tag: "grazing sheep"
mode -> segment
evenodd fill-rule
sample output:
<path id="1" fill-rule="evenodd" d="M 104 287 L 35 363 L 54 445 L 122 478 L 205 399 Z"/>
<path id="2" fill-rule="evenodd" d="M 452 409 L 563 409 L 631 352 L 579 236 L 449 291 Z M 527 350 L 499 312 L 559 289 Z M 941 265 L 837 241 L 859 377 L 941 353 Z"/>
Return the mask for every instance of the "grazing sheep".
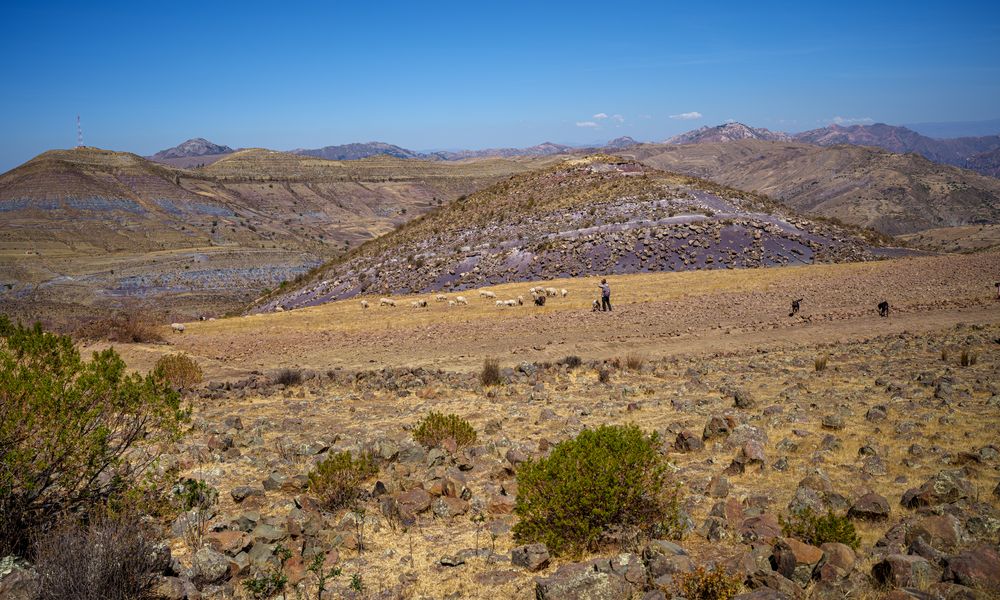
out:
<path id="1" fill-rule="evenodd" d="M 361 307 L 364 309 L 365 309 L 369 308 L 369 304 L 367 301 L 367 300 L 362 299 L 360 302 Z"/>
<path id="2" fill-rule="evenodd" d="M 183 324 L 179 323 L 171 323 L 171 328 L 174 332 L 178 333 L 182 333 L 185 331 L 185 327 Z"/>
<path id="3" fill-rule="evenodd" d="M 565 298 L 568 294 L 570 292 L 564 288 L 560 290 L 561 296 Z"/>
<path id="4" fill-rule="evenodd" d="M 410 302 L 410 306 L 414 308 L 427 308 L 428 304 L 427 300 L 423 299 L 417 299 L 419 300 L 414 300 Z"/>
<path id="5" fill-rule="evenodd" d="M 467 299 L 463 296 L 456 296 L 455 300 L 456 304 L 467 305 L 468 303 Z"/>
<path id="6" fill-rule="evenodd" d="M 516 306 L 518 302 L 514 299 L 509 299 L 503 301 L 504 306 L 511 307 Z"/>
<path id="7" fill-rule="evenodd" d="M 530 294 L 534 296 L 541 288 L 532 287 L 528 290 Z"/>
<path id="8" fill-rule="evenodd" d="M 504 305 L 504 301 L 500 300 L 496 300 L 494 304 L 498 307 L 503 307 Z"/>
<path id="9" fill-rule="evenodd" d="M 546 296 L 540 295 L 536 295 L 534 298 L 534 304 L 537 306 L 544 306 L 546 301 Z"/>
<path id="10" fill-rule="evenodd" d="M 497 297 L 495 293 L 491 291 L 487 291 L 483 290 L 485 291 L 480 291 L 480 296 L 483 297 L 491 299 L 496 299 Z"/>
<path id="11" fill-rule="evenodd" d="M 548 287 L 544 289 L 546 296 L 556 296 L 558 295 L 558 291 L 556 288 L 552 287 Z"/>
<path id="12" fill-rule="evenodd" d="M 519 295 L 516 300 L 518 305 L 523 305 L 524 303 L 524 297 L 520 295 Z"/>
<path id="13" fill-rule="evenodd" d="M 447 304 L 449 307 L 456 306 L 456 302 L 453 300 L 448 299 Z"/>
<path id="14" fill-rule="evenodd" d="M 592 312 L 599 312 L 601 309 L 601 305 L 600 300 L 599 300 L 594 299 L 592 303 Z"/>
<path id="15" fill-rule="evenodd" d="M 441 294 L 437 294 L 435 297 L 435 301 L 440 302 L 442 302 L 447 301 L 447 297 L 445 295 Z"/>
<path id="16" fill-rule="evenodd" d="M 393 300 L 389 298 L 381 298 L 379 302 L 380 307 L 381 306 L 388 306 L 395 307 L 397 303 Z"/>

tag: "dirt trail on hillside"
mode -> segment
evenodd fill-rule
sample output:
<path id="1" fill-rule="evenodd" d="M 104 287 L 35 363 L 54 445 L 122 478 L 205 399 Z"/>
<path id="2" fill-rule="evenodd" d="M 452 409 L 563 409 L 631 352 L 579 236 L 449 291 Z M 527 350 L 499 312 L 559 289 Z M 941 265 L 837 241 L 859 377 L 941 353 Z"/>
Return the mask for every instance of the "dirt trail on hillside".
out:
<path id="1" fill-rule="evenodd" d="M 455 309 L 433 301 L 429 309 L 410 309 L 406 298 L 397 298 L 397 309 L 362 308 L 353 300 L 297 311 L 190 324 L 186 333 L 168 336 L 171 346 L 127 346 L 120 349 L 133 368 L 148 369 L 161 354 L 180 350 L 196 356 L 212 379 L 284 367 L 315 369 L 368 369 L 386 366 L 421 366 L 455 370 L 477 369 L 488 356 L 511 366 L 523 361 L 554 361 L 571 354 L 600 360 L 638 351 L 652 357 L 776 349 L 795 346 L 862 340 L 878 335 L 939 330 L 959 324 L 1000 323 L 1000 303 L 993 300 L 993 283 L 1000 274 L 1000 255 L 993 253 L 886 261 L 873 263 L 717 272 L 636 275 L 612 279 L 616 308 L 613 313 L 593 313 L 588 309 L 596 280 L 590 278 L 559 281 L 570 293 L 569 297 L 552 299 L 544 309 L 530 306 L 502 309 L 468 292 L 472 307 Z M 528 283 L 493 287 L 501 297 L 527 293 Z M 888 318 L 879 318 L 874 304 L 886 297 L 894 307 Z M 789 317 L 790 300 L 804 297 L 800 314 Z"/>

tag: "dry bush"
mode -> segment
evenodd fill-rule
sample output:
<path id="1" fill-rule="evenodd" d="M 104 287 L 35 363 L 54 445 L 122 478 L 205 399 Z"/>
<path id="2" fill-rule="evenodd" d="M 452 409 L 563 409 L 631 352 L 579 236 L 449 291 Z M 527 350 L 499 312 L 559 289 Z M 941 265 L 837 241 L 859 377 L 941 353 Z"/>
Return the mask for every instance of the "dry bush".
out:
<path id="1" fill-rule="evenodd" d="M 138 312 L 128 312 L 126 313 L 117 313 L 108 317 L 91 321 L 78 328 L 75 333 L 75 338 L 87 340 L 104 340 L 121 343 L 150 343 L 163 342 L 164 339 L 157 330 L 154 322 L 148 317 Z"/>
<path id="2" fill-rule="evenodd" d="M 93 516 L 88 524 L 63 519 L 49 532 L 35 541 L 36 567 L 39 577 L 38 600 L 133 600 L 151 597 L 158 575 L 168 567 L 169 555 L 157 544 L 150 528 L 133 512 L 112 515 L 103 512 Z"/>
<path id="3" fill-rule="evenodd" d="M 963 349 L 960 355 L 960 365 L 964 367 L 972 366 L 976 364 L 978 358 L 977 354 L 973 352 L 968 349 Z"/>
<path id="4" fill-rule="evenodd" d="M 583 363 L 580 357 L 575 355 L 571 355 L 565 357 L 562 362 L 567 368 L 572 369 L 579 367 Z"/>
<path id="5" fill-rule="evenodd" d="M 274 377 L 274 382 L 277 384 L 281 384 L 286 386 L 299 385 L 303 379 L 301 370 L 296 369 L 284 368 L 277 372 Z"/>
<path id="6" fill-rule="evenodd" d="M 441 413 L 432 412 L 423 418 L 414 430 L 413 436 L 416 441 L 428 447 L 439 446 L 445 439 L 453 439 L 458 447 L 468 446 L 476 442 L 477 436 L 475 429 L 465 420 L 454 414 L 445 415 Z"/>
<path id="7" fill-rule="evenodd" d="M 680 573 L 674 576 L 680 595 L 689 600 L 730 600 L 740 593 L 742 586 L 739 576 L 730 575 L 723 569 L 716 567 L 710 571 L 699 565 L 695 570 L 687 573 Z"/>
<path id="8" fill-rule="evenodd" d="M 824 355 L 818 357 L 814 361 L 814 368 L 816 372 L 821 372 L 827 369 L 828 356 Z"/>
<path id="9" fill-rule="evenodd" d="M 500 374 L 500 370 L 499 361 L 495 359 L 486 359 L 480 373 L 480 383 L 484 386 L 498 386 L 502 384 L 502 378 Z"/>
<path id="10" fill-rule="evenodd" d="M 603 384 L 607 384 L 610 382 L 610 378 L 611 374 L 609 369 L 604 368 L 600 368 L 598 371 L 598 381 Z"/>
<path id="11" fill-rule="evenodd" d="M 201 368 L 195 360 L 184 354 L 177 353 L 163 356 L 156 362 L 153 373 L 175 388 L 188 388 L 202 381 L 203 375 Z"/>
<path id="12" fill-rule="evenodd" d="M 640 371 L 646 362 L 646 358 L 644 354 L 634 353 L 628 353 L 624 358 L 624 364 L 625 368 L 631 371 Z"/>
<path id="13" fill-rule="evenodd" d="M 308 474 L 310 488 L 328 509 L 335 510 L 349 505 L 362 494 L 361 485 L 378 473 L 378 466 L 373 455 L 364 452 L 355 458 L 347 451 L 330 454 Z"/>

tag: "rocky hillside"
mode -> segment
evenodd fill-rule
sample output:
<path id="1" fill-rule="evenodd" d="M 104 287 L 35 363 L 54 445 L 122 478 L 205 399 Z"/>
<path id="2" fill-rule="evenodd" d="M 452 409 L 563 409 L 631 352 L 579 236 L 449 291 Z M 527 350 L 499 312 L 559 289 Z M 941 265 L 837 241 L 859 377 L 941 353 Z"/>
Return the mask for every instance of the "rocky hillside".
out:
<path id="1" fill-rule="evenodd" d="M 263 289 L 272 287 L 440 205 L 534 166 L 531 160 L 496 159 L 457 163 L 382 158 L 337 162 L 261 150 L 237 151 L 200 170 L 183 170 L 155 163 L 133 154 L 86 148 L 47 152 L 0 177 L 0 304 L 26 306 L 25 318 L 35 318 L 46 302 L 100 304 L 110 298 L 147 300 L 182 297 L 194 307 L 203 301 L 195 296 L 205 293 L 223 297 L 222 305 L 243 305 Z"/>
<path id="2" fill-rule="evenodd" d="M 863 260 L 877 256 L 872 240 L 844 227 L 802 218 L 765 199 L 691 178 L 659 171 L 640 163 L 603 154 L 565 161 L 551 167 L 516 176 L 443 207 L 361 247 L 315 273 L 302 288 L 265 300 L 257 310 L 301 307 L 357 295 L 461 290 L 499 283 L 588 275 L 674 270 L 732 268 Z"/>
<path id="3" fill-rule="evenodd" d="M 181 168 L 192 168 L 210 164 L 235 151 L 230 147 L 213 143 L 203 138 L 192 138 L 172 148 L 160 151 L 148 158 L 153 161 Z"/>
<path id="4" fill-rule="evenodd" d="M 644 145 L 621 152 L 655 167 L 705 178 L 740 189 L 763 193 L 799 212 L 813 216 L 830 217 L 855 225 L 873 228 L 890 235 L 911 233 L 925 229 L 1000 222 L 1000 181 L 965 170 L 935 163 L 915 154 L 899 154 L 867 147 L 843 145 L 828 147 L 799 143 L 742 140 L 723 143 Z"/>
<path id="5" fill-rule="evenodd" d="M 382 155 L 397 158 L 421 158 L 420 154 L 395 145 L 382 142 L 369 142 L 365 143 L 353 143 L 342 145 L 328 146 L 317 149 L 297 149 L 291 153 L 331 160 L 355 160 Z"/>
<path id="6" fill-rule="evenodd" d="M 737 122 L 713 126 L 707 126 L 675 136 L 665 141 L 666 144 L 688 144 L 726 142 L 741 140 L 786 141 L 792 139 L 788 134 L 781 132 L 776 132 L 763 128 L 754 128 Z"/>
<path id="7" fill-rule="evenodd" d="M 995 172 L 990 171 L 989 164 L 973 158 L 977 156 L 1000 149 L 1000 136 L 967 137 L 948 139 L 935 139 L 920 134 L 905 127 L 877 123 L 870 125 L 857 125 L 845 127 L 834 124 L 824 128 L 803 132 L 795 135 L 794 140 L 824 146 L 844 144 L 872 146 L 899 153 L 916 153 L 932 161 L 971 169 L 986 175 L 996 176 Z"/>

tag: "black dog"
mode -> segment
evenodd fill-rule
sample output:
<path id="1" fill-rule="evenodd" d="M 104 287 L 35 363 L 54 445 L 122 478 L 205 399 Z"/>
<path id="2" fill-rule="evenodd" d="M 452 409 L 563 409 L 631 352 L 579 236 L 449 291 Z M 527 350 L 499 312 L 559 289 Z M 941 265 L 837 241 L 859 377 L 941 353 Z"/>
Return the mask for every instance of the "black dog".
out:
<path id="1" fill-rule="evenodd" d="M 888 317 L 890 308 L 889 304 L 885 299 L 877 305 L 877 306 L 880 317 Z"/>
<path id="2" fill-rule="evenodd" d="M 791 302 L 791 311 L 789 315 L 791 317 L 798 313 L 800 309 L 800 304 L 803 299 L 800 298 Z"/>

